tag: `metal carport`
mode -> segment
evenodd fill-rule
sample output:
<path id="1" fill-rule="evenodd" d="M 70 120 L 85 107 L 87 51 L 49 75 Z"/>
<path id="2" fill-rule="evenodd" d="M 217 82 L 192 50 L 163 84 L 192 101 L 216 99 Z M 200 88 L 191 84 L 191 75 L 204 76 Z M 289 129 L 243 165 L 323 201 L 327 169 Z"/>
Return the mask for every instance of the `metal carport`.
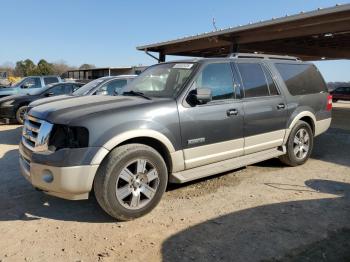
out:
<path id="1" fill-rule="evenodd" d="M 200 34 L 163 42 L 136 47 L 137 49 L 147 52 L 155 52 L 159 53 L 158 61 L 165 61 L 166 55 L 201 57 L 214 57 L 227 56 L 228 53 L 239 52 L 254 53 L 252 52 L 266 53 L 296 56 L 304 60 L 345 59 L 350 59 L 350 3 L 333 7 L 292 15 L 266 21 Z"/>

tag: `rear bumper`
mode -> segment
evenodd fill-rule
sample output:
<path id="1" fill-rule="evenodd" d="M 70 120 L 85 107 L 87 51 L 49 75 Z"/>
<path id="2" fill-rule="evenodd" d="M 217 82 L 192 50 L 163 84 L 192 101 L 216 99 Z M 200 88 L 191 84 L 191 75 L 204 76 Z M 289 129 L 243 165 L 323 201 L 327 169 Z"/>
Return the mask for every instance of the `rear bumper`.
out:
<path id="1" fill-rule="evenodd" d="M 330 126 L 331 122 L 332 119 L 330 118 L 326 118 L 328 119 L 324 119 L 322 120 L 316 121 L 315 126 L 315 136 L 319 135 L 327 131 Z"/>
<path id="2" fill-rule="evenodd" d="M 88 195 L 92 188 L 93 181 L 99 165 L 72 166 L 70 167 L 57 167 L 30 162 L 20 154 L 19 162 L 21 174 L 35 187 L 42 190 L 47 194 L 70 200 L 88 199 Z"/>

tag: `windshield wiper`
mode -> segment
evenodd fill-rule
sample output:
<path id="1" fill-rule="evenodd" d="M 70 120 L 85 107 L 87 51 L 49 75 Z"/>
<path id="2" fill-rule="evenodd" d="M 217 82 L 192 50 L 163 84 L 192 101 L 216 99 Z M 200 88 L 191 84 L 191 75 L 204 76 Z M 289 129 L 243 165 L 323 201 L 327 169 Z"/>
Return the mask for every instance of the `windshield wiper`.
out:
<path id="1" fill-rule="evenodd" d="M 136 91 L 130 90 L 132 91 L 129 91 L 123 92 L 123 95 L 127 95 L 138 96 L 142 97 L 148 100 L 152 100 L 152 99 L 144 94 L 144 93 Z"/>

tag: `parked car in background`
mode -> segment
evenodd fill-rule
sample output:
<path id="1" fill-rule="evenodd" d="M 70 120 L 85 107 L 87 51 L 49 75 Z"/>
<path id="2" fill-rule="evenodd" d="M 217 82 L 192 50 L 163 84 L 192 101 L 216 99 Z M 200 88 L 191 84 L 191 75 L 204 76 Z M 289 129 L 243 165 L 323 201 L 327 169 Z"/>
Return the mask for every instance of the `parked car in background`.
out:
<path id="1" fill-rule="evenodd" d="M 113 96 L 119 94 L 121 89 L 131 82 L 138 75 L 121 75 L 117 76 L 112 76 L 102 77 L 94 80 L 86 84 L 78 90 L 69 96 L 66 95 L 49 98 L 43 99 L 38 100 L 30 104 L 30 108 L 46 103 L 50 103 L 62 100 L 70 99 L 74 97 L 80 96 L 101 95 L 109 95 Z"/>
<path id="2" fill-rule="evenodd" d="M 333 98 L 333 102 L 337 102 L 339 100 L 350 101 L 350 87 L 339 87 L 334 90 L 330 92 Z"/>
<path id="3" fill-rule="evenodd" d="M 35 90 L 32 94 L 22 94 L 0 98 L 0 119 L 5 120 L 5 122 L 10 122 L 15 119 L 18 123 L 23 124 L 25 114 L 27 110 L 28 105 L 32 102 L 39 99 L 49 97 L 66 94 L 71 94 L 75 91 L 79 89 L 84 84 L 80 83 L 58 83 L 54 84 L 50 84 L 48 87 Z"/>
<path id="4" fill-rule="evenodd" d="M 22 79 L 16 83 L 11 86 L 5 87 L 0 88 L 0 98 L 7 96 L 21 94 L 31 94 L 36 92 L 39 88 L 43 88 L 50 84 L 61 82 L 62 82 L 61 78 L 58 76 L 29 76 Z"/>
<path id="5" fill-rule="evenodd" d="M 22 139 L 19 148 L 21 173 L 35 187 L 51 195 L 71 200 L 87 199 L 92 188 L 100 206 L 110 215 L 119 220 L 130 220 L 148 213 L 158 204 L 169 182 L 182 183 L 216 174 L 276 157 L 289 166 L 302 165 L 308 160 L 313 149 L 314 137 L 326 131 L 330 127 L 332 102 L 323 78 L 315 66 L 290 57 L 249 54 L 237 54 L 229 58 L 196 59 L 158 64 L 150 67 L 123 89 L 123 94 L 119 96 L 85 96 L 40 105 L 31 109 L 24 125 Z"/>

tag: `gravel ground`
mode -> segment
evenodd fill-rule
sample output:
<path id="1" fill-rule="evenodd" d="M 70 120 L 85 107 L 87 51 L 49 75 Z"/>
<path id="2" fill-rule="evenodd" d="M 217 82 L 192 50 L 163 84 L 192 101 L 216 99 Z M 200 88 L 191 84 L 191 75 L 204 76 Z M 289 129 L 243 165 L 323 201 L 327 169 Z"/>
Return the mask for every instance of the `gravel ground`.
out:
<path id="1" fill-rule="evenodd" d="M 131 222 L 117 223 L 105 214 L 98 206 L 94 197 L 86 201 L 68 201 L 55 198 L 36 191 L 19 175 L 18 160 L 18 144 L 21 130 L 21 126 L 0 126 L 0 261 L 198 261 L 350 261 L 350 105 L 337 103 L 334 110 L 332 127 L 327 133 L 316 138 L 314 151 L 312 157 L 305 165 L 293 168 L 283 166 L 278 160 L 274 159 L 221 175 L 184 185 L 171 185 L 157 208 L 149 215 Z"/>

